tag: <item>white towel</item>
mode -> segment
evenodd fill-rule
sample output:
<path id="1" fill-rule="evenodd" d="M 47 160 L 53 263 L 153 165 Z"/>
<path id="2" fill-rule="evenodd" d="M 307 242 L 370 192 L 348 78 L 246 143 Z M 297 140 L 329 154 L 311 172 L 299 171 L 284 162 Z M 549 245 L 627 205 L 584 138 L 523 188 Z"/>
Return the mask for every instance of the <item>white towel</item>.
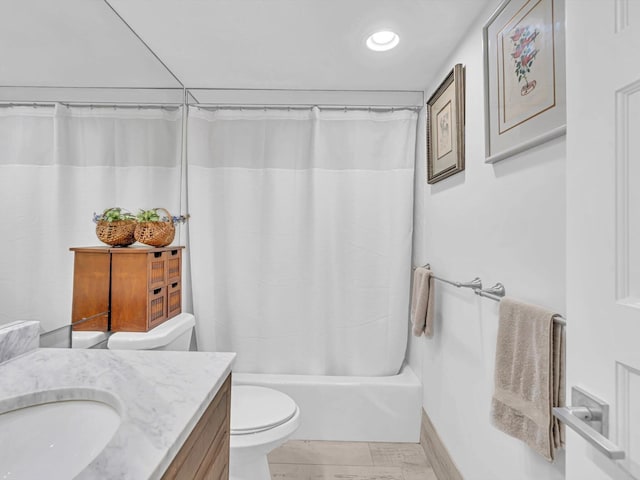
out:
<path id="1" fill-rule="evenodd" d="M 497 428 L 510 435 L 521 440 L 549 461 L 554 460 L 554 449 L 559 448 L 564 444 L 564 428 L 552 414 L 552 407 L 564 405 L 564 332 L 562 327 L 552 322 L 555 314 L 542 308 L 524 303 L 508 298 L 503 298 L 500 303 L 498 336 L 496 350 L 495 373 L 495 387 L 492 402 L 492 421 Z"/>
<path id="2" fill-rule="evenodd" d="M 433 278 L 431 270 L 423 267 L 417 267 L 414 272 L 412 297 L 411 306 L 411 318 L 413 325 L 413 332 L 415 336 L 420 336 L 423 334 L 428 337 L 433 337 L 433 323 L 434 299 Z"/>

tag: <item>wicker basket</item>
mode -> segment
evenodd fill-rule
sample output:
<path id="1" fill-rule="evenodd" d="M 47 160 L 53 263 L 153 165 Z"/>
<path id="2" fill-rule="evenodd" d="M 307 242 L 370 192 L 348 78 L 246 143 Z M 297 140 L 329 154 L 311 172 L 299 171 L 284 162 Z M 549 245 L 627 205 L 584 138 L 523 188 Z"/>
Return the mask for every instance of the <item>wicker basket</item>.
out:
<path id="1" fill-rule="evenodd" d="M 159 247 L 163 247 L 168 245 L 173 241 L 175 234 L 175 228 L 173 223 L 171 214 L 164 208 L 157 208 L 153 210 L 161 210 L 165 212 L 169 221 L 151 222 L 138 222 L 135 228 L 134 236 L 136 241 L 150 246 Z"/>
<path id="2" fill-rule="evenodd" d="M 99 240 L 108 245 L 118 247 L 124 247 L 133 244 L 135 241 L 134 233 L 136 228 L 137 222 L 133 220 L 122 220 L 109 222 L 107 221 L 101 220 L 97 222 L 96 230 L 96 234 Z M 110 210 L 109 208 L 104 213 Z"/>

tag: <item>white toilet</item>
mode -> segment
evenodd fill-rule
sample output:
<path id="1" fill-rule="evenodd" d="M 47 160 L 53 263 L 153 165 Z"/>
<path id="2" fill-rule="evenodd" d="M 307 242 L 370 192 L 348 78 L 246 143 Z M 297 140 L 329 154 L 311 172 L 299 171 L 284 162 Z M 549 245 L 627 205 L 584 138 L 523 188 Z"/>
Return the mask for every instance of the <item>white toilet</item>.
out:
<path id="1" fill-rule="evenodd" d="M 300 410 L 291 397 L 274 389 L 247 385 L 232 386 L 231 393 L 230 480 L 271 480 L 268 464 L 267 454 L 280 445 L 300 426 Z M 108 349 L 145 350 L 189 350 L 195 322 L 194 315 L 187 313 L 182 313 L 147 332 L 118 332 L 111 335 L 108 341 Z"/>

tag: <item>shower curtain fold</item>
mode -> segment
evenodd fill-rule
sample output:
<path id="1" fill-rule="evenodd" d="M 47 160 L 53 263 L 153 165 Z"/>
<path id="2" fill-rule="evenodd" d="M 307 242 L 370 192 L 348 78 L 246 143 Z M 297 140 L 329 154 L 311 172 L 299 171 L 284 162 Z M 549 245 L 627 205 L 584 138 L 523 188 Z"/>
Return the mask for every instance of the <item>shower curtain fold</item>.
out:
<path id="1" fill-rule="evenodd" d="M 324 111 L 316 108 L 306 111 L 265 110 L 257 111 L 189 109 L 188 121 L 187 160 L 187 193 L 190 210 L 189 239 L 194 313 L 197 317 L 198 348 L 206 350 L 227 350 L 239 352 L 235 370 L 258 373 L 287 373 L 333 375 L 391 375 L 398 372 L 404 359 L 408 329 L 409 287 L 411 248 L 414 161 L 417 113 L 411 112 Z"/>

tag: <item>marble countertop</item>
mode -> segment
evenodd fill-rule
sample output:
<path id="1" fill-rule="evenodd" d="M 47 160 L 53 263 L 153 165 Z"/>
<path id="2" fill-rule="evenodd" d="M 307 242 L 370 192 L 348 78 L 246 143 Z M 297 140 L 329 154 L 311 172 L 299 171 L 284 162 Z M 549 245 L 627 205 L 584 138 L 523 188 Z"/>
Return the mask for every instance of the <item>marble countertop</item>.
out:
<path id="1" fill-rule="evenodd" d="M 40 402 L 77 398 L 102 401 L 115 407 L 121 415 L 121 425 L 103 451 L 75 478 L 82 479 L 97 479 L 112 478 L 137 480 L 160 478 L 163 474 L 231 370 L 235 353 L 55 349 L 36 349 L 0 364 L 0 413 L 20 407 L 20 397 L 37 395 Z"/>

